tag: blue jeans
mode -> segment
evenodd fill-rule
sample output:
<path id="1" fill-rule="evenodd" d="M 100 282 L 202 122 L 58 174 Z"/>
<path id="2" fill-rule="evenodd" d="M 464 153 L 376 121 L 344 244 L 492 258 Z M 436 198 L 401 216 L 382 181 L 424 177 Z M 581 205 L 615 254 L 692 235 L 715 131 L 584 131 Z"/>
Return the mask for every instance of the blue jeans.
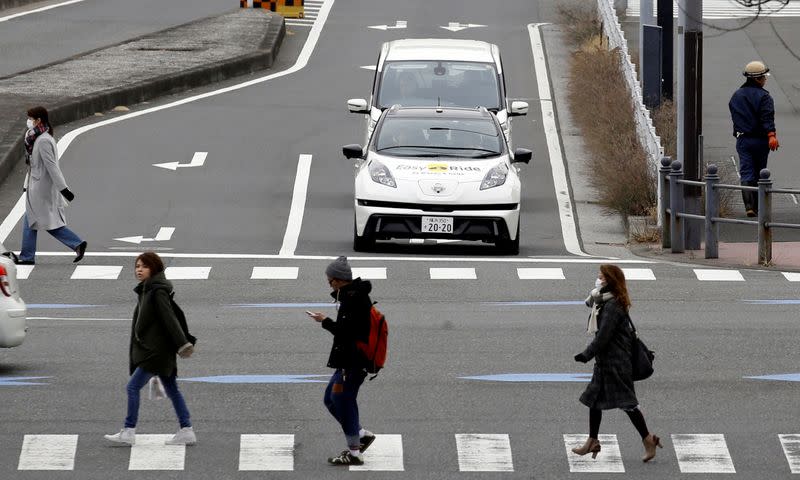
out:
<path id="1" fill-rule="evenodd" d="M 23 218 L 23 235 L 21 253 L 20 251 L 19 260 L 24 261 L 34 261 L 35 259 L 38 231 L 30 228 L 26 214 Z M 74 251 L 82 241 L 75 233 L 65 226 L 50 230 L 46 230 L 49 234 Z"/>
<path id="2" fill-rule="evenodd" d="M 140 391 L 155 374 L 149 372 L 137 366 L 127 385 L 128 407 L 127 416 L 124 423 L 125 428 L 135 428 L 138 420 L 138 414 L 140 402 Z M 190 415 L 184 399 L 177 385 L 177 377 L 173 376 L 167 377 L 159 375 L 161 381 L 168 396 L 171 400 L 179 421 L 181 428 L 191 427 Z"/>
<path id="3" fill-rule="evenodd" d="M 347 370 L 337 369 L 331 378 L 325 391 L 324 402 L 329 411 L 340 424 L 347 439 L 348 446 L 358 448 L 360 441 L 359 433 L 361 429 L 357 401 L 357 397 L 359 389 L 367 375 L 364 370 Z"/>

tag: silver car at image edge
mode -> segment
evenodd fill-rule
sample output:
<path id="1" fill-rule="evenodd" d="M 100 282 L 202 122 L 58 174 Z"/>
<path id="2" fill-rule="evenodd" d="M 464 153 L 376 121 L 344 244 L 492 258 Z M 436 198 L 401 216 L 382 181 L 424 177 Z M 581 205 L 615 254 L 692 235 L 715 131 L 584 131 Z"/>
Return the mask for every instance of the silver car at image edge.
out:
<path id="1" fill-rule="evenodd" d="M 8 252 L 1 242 L 0 245 L 0 348 L 16 347 L 22 344 L 26 335 L 27 306 L 20 296 L 17 279 L 17 268 L 12 259 L 7 256 Z"/>

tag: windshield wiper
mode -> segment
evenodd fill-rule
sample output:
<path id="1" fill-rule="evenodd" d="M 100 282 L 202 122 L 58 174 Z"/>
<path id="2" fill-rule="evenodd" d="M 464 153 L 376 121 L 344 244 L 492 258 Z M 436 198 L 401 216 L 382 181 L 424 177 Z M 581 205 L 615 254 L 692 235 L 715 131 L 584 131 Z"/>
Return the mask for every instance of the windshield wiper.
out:
<path id="1" fill-rule="evenodd" d="M 452 131 L 469 133 L 484 136 L 493 137 L 497 137 L 497 133 L 493 135 L 488 133 L 471 130 L 463 129 L 454 129 L 446 127 L 430 127 L 429 130 L 434 131 Z"/>

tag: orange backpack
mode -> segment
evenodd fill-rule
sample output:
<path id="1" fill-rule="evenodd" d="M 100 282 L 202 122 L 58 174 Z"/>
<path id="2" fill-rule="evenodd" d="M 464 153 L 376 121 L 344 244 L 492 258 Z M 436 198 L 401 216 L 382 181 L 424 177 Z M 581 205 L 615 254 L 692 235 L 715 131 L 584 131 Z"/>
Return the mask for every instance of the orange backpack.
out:
<path id="1" fill-rule="evenodd" d="M 384 367 L 387 355 L 388 341 L 388 325 L 384 315 L 373 305 L 370 312 L 370 326 L 368 342 L 356 341 L 357 348 L 362 352 L 367 361 L 366 372 L 373 374 L 377 374 Z M 374 375 L 370 380 L 375 379 Z"/>

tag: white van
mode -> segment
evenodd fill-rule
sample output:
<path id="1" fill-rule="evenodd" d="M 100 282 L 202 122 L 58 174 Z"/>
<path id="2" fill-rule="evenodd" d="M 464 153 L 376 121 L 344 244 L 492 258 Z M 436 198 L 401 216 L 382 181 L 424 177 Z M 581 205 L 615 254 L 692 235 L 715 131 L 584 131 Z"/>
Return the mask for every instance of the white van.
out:
<path id="1" fill-rule="evenodd" d="M 0 348 L 7 348 L 19 346 L 23 343 L 26 333 L 26 326 L 27 308 L 25 302 L 20 298 L 17 280 L 17 272 L 15 263 L 10 257 L 11 255 L 0 242 Z"/>
<path id="2" fill-rule="evenodd" d="M 497 45 L 481 41 L 457 39 L 404 39 L 383 43 L 377 63 L 370 99 L 351 99 L 347 101 L 349 112 L 367 115 L 366 136 L 364 145 L 368 144 L 376 124 L 383 110 L 394 105 L 406 107 L 484 107 L 496 115 L 508 143 L 511 144 L 511 129 L 509 117 L 528 114 L 528 102 L 517 101 L 509 102 L 506 96 L 506 87 L 500 54 Z"/>

